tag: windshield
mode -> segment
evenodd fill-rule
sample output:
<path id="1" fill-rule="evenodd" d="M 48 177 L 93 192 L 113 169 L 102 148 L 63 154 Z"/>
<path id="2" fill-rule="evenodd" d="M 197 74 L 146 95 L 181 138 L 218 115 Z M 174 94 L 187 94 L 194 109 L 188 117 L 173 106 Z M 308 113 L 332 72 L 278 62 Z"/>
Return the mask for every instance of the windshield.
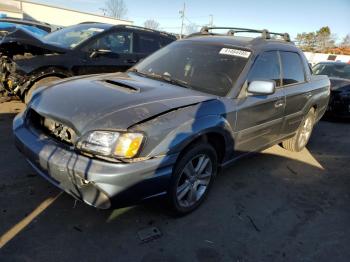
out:
<path id="1" fill-rule="evenodd" d="M 178 41 L 169 45 L 150 56 L 134 67 L 134 70 L 146 76 L 162 76 L 166 79 L 176 80 L 172 82 L 182 83 L 180 85 L 199 91 L 219 96 L 225 96 L 231 89 L 244 67 L 248 59 L 250 52 L 224 46 L 190 41 Z"/>
<path id="2" fill-rule="evenodd" d="M 331 64 L 320 63 L 320 64 L 315 65 L 313 69 L 313 73 L 317 75 L 327 75 L 330 77 L 336 77 L 341 78 L 350 79 L 350 64 L 341 64 L 337 63 Z"/>
<path id="3" fill-rule="evenodd" d="M 93 24 L 95 25 L 87 24 L 81 24 L 79 25 L 73 26 L 62 29 L 54 32 L 47 35 L 43 38 L 45 42 L 51 44 L 62 47 L 71 49 L 93 36 L 104 31 L 106 29 L 107 29 L 105 25 L 101 24 Z"/>

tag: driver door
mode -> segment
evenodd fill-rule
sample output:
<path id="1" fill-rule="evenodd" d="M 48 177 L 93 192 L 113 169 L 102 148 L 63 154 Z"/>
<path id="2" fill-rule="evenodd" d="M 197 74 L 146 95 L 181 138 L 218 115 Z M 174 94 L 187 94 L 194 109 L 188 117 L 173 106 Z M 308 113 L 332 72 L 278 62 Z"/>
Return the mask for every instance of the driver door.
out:
<path id="1" fill-rule="evenodd" d="M 285 96 L 283 88 L 281 88 L 281 68 L 278 53 L 277 51 L 267 51 L 259 55 L 255 61 L 248 75 L 246 83 L 242 91 L 245 92 L 248 85 L 255 80 L 273 80 L 275 83 L 276 89 L 274 93 L 270 95 L 254 95 L 248 93 L 237 100 L 236 141 L 235 147 L 237 152 L 249 152 L 261 149 L 265 146 L 271 144 L 280 138 L 283 121 L 285 106 Z"/>
<path id="2" fill-rule="evenodd" d="M 78 69 L 78 74 L 86 74 L 107 73 L 125 71 L 134 65 L 138 60 L 138 56 L 133 51 L 134 33 L 130 31 L 113 31 L 94 39 L 83 48 L 84 54 L 84 58 L 81 64 Z"/>

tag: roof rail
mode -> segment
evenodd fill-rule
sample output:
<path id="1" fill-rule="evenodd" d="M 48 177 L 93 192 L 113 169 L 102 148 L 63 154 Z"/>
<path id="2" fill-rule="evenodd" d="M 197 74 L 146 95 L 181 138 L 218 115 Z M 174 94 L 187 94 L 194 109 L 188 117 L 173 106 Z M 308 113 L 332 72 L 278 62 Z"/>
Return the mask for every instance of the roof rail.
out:
<path id="1" fill-rule="evenodd" d="M 93 23 L 100 24 L 105 24 L 105 23 L 93 21 L 85 21 L 83 22 L 78 23 L 81 24 L 89 24 Z"/>
<path id="2" fill-rule="evenodd" d="M 226 35 L 233 36 L 237 33 L 260 33 L 262 38 L 265 39 L 271 39 L 271 35 L 275 35 L 280 36 L 282 37 L 284 41 L 290 42 L 290 35 L 287 33 L 282 33 L 270 32 L 266 29 L 260 30 L 244 28 L 226 27 L 208 27 L 206 26 L 202 27 L 199 34 L 203 35 L 208 34 L 214 34 L 209 31 L 212 30 L 219 30 L 224 29 L 229 30 Z"/>
<path id="3" fill-rule="evenodd" d="M 125 25 L 121 25 L 119 26 L 124 26 L 124 27 L 133 29 L 137 29 L 150 32 L 159 33 L 164 35 L 176 37 L 173 33 L 171 33 L 167 32 L 154 29 L 138 26 L 133 25 L 129 25 L 123 24 Z"/>

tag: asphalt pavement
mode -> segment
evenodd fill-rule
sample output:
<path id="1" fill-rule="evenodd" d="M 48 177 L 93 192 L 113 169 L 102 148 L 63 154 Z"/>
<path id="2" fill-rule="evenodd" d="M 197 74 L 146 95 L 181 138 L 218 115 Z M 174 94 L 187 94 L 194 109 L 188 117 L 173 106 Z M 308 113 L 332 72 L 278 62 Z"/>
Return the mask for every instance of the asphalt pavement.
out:
<path id="1" fill-rule="evenodd" d="M 36 174 L 14 146 L 11 128 L 13 116 L 24 108 L 19 101 L 0 103 L 0 261 L 182 261 L 350 261 L 350 121 L 321 121 L 315 128 L 309 144 L 301 153 L 291 153 L 277 146 L 241 160 L 222 172 L 217 178 L 208 198 L 202 206 L 193 213 L 184 217 L 176 218 L 170 215 L 162 201 L 156 201 L 137 206 L 113 210 L 98 210 L 80 202 L 76 202 L 68 195 L 63 193 Z"/>

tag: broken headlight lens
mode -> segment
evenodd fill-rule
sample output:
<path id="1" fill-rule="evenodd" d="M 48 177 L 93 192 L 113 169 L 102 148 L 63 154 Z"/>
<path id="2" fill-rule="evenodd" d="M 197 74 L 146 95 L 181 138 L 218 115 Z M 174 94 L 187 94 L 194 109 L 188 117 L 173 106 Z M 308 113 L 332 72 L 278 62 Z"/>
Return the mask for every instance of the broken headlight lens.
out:
<path id="1" fill-rule="evenodd" d="M 108 131 L 93 131 L 88 134 L 81 139 L 77 144 L 77 148 L 83 151 L 103 156 L 121 158 L 131 158 L 137 155 L 142 144 L 144 138 L 143 134 L 139 133 L 124 133 Z"/>

